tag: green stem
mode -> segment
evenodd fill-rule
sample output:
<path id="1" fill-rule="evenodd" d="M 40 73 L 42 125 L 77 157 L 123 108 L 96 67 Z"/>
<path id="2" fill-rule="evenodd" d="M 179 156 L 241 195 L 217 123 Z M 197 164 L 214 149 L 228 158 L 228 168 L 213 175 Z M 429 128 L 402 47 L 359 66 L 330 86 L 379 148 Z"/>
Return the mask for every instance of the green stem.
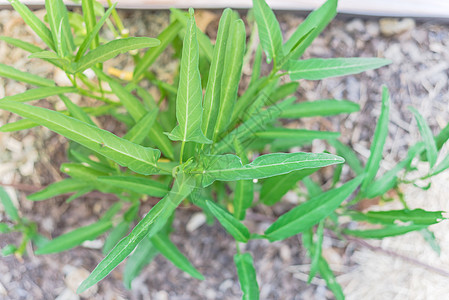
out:
<path id="1" fill-rule="evenodd" d="M 91 82 L 90 81 L 86 76 L 87 75 L 85 75 L 81 73 L 78 78 L 91 90 L 95 91 L 99 91 L 98 90 L 95 85 Z"/>
<path id="2" fill-rule="evenodd" d="M 236 246 L 237 254 L 239 254 L 240 256 L 241 252 L 239 242 L 236 241 Z"/>
<path id="3" fill-rule="evenodd" d="M 116 105 L 117 103 L 108 99 L 107 98 L 95 95 L 89 91 L 78 87 L 78 92 L 83 95 L 88 97 L 102 101 L 108 104 L 111 104 Z"/>
<path id="4" fill-rule="evenodd" d="M 76 75 L 70 76 L 70 74 L 66 73 L 67 76 L 71 82 L 73 86 L 77 88 L 78 86 L 76 80 Z"/>
<path id="5" fill-rule="evenodd" d="M 120 36 L 124 37 L 128 37 L 129 33 L 126 33 L 125 27 L 124 26 L 118 14 L 116 9 L 114 8 L 112 11 L 112 16 L 116 24 L 117 28 L 119 31 Z M 109 6 L 112 6 L 112 2 L 113 1 L 109 0 L 107 1 Z"/>
<path id="6" fill-rule="evenodd" d="M 183 162 L 183 157 L 185 145 L 185 141 L 182 141 L 180 153 L 180 164 L 184 163 Z"/>

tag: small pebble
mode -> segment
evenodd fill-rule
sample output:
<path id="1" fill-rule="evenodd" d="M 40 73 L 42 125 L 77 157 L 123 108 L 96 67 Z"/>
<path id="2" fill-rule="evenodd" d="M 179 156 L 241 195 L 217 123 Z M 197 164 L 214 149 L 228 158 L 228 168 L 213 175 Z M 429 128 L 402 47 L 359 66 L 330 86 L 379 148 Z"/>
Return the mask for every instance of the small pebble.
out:
<path id="1" fill-rule="evenodd" d="M 71 290 L 69 289 L 64 289 L 57 297 L 55 300 L 78 300 L 81 298 L 78 295 Z"/>
<path id="2" fill-rule="evenodd" d="M 280 256 L 283 261 L 283 262 L 287 264 L 291 262 L 291 260 L 292 256 L 290 247 L 288 245 L 282 244 L 279 250 L 279 252 Z"/>
<path id="3" fill-rule="evenodd" d="M 383 18 L 379 20 L 380 28 L 380 30 L 383 35 L 388 37 L 400 34 L 405 32 L 410 31 L 415 28 L 415 21 L 412 19 L 408 18 L 401 20 L 393 18 Z"/>
<path id="4" fill-rule="evenodd" d="M 75 268 L 68 272 L 68 273 L 65 278 L 65 283 L 69 290 L 75 293 L 80 284 L 89 276 L 90 272 L 83 268 Z M 96 294 L 98 290 L 98 287 L 99 286 L 95 285 L 90 288 L 81 294 L 84 297 L 89 298 Z"/>
<path id="5" fill-rule="evenodd" d="M 155 297 L 155 300 L 169 300 L 169 294 L 165 291 L 158 291 Z"/>
<path id="6" fill-rule="evenodd" d="M 346 30 L 349 32 L 361 32 L 365 31 L 365 26 L 362 20 L 357 18 L 353 20 L 346 25 Z"/>
<path id="7" fill-rule="evenodd" d="M 379 35 L 380 31 L 379 24 L 374 22 L 368 22 L 366 26 L 366 30 L 368 34 L 372 37 L 377 37 Z"/>
<path id="8" fill-rule="evenodd" d="M 193 232 L 194 231 L 203 225 L 206 221 L 206 217 L 204 213 L 195 213 L 190 219 L 186 226 L 186 230 L 189 232 Z"/>

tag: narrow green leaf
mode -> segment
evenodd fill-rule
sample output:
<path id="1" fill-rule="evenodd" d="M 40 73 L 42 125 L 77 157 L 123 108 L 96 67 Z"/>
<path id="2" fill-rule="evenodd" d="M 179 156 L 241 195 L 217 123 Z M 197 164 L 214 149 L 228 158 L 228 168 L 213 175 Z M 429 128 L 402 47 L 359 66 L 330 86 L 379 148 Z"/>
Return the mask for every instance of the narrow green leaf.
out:
<path id="1" fill-rule="evenodd" d="M 102 253 L 105 254 L 109 253 L 116 244 L 128 233 L 130 225 L 130 223 L 125 221 L 122 221 L 113 228 L 105 240 L 102 250 Z"/>
<path id="2" fill-rule="evenodd" d="M 87 0 L 83 0 L 81 1 L 82 7 L 83 17 L 86 28 L 86 31 L 88 35 L 92 35 L 92 42 L 87 44 L 90 44 L 92 49 L 95 49 L 99 44 L 99 39 L 98 30 L 96 33 L 94 30 L 96 23 L 96 16 L 95 14 L 93 1 Z M 114 3 L 113 8 L 116 4 Z M 106 11 L 105 16 L 107 13 Z"/>
<path id="3" fill-rule="evenodd" d="M 123 137 L 125 139 L 137 144 L 141 144 L 144 140 L 149 134 L 152 127 L 158 115 L 159 111 L 157 108 L 146 114 L 131 128 L 129 130 Z"/>
<path id="4" fill-rule="evenodd" d="M 270 80 L 267 84 L 257 95 L 257 96 L 253 101 L 247 108 L 243 114 L 242 119 L 246 121 L 248 119 L 252 116 L 257 114 L 262 111 L 264 106 L 271 105 L 275 105 L 277 101 L 270 96 L 275 92 L 277 87 L 279 83 L 279 79 L 277 78 L 274 80 Z"/>
<path id="5" fill-rule="evenodd" d="M 144 105 L 146 107 L 150 110 L 157 109 L 158 109 L 158 105 L 156 102 L 156 101 L 152 95 L 144 88 L 137 85 L 133 86 L 135 87 L 137 95 L 141 98 Z"/>
<path id="6" fill-rule="evenodd" d="M 315 138 L 309 139 L 268 139 L 258 138 L 258 139 L 261 144 L 262 150 L 264 146 L 265 148 L 265 144 L 269 144 L 269 148 L 270 152 L 290 152 L 291 149 L 295 147 L 303 147 L 311 145 L 314 139 Z"/>
<path id="7" fill-rule="evenodd" d="M 258 46 L 255 53 L 254 59 L 249 87 L 250 87 L 259 79 L 261 71 L 262 55 L 262 48 L 259 46 Z"/>
<path id="8" fill-rule="evenodd" d="M 200 143 L 210 143 L 211 141 L 205 137 L 201 129 L 202 119 L 202 93 L 200 73 L 198 68 L 199 58 L 199 54 L 198 43 L 196 35 L 197 29 L 193 13 L 193 8 L 190 11 L 190 18 L 183 44 L 178 91 L 176 102 L 176 116 L 178 124 L 168 136 L 172 140 L 185 142 L 190 141 Z"/>
<path id="9" fill-rule="evenodd" d="M 329 266 L 326 260 L 320 255 L 318 265 L 318 270 L 321 276 L 325 281 L 327 286 L 333 293 L 336 299 L 337 300 L 344 300 L 345 298 L 342 289 L 340 285 L 336 280 L 335 276 Z M 302 238 L 303 244 L 308 251 L 310 257 L 314 257 L 315 251 L 313 246 L 312 231 L 307 231 L 302 234 Z"/>
<path id="10" fill-rule="evenodd" d="M 298 82 L 288 82 L 288 83 L 281 85 L 277 87 L 273 91 L 269 96 L 267 101 L 265 101 L 265 104 L 269 103 L 272 104 L 276 103 L 277 101 L 282 100 L 289 96 L 297 91 L 299 84 Z M 294 107 L 293 105 L 292 108 Z"/>
<path id="11" fill-rule="evenodd" d="M 51 87 L 55 85 L 55 83 L 51 80 L 44 78 L 38 76 L 30 73 L 20 71 L 14 68 L 7 65 L 1 64 L 0 65 L 0 76 L 3 77 L 10 78 L 18 81 L 27 83 L 38 86 L 44 86 Z"/>
<path id="12" fill-rule="evenodd" d="M 238 88 L 241 76 L 243 61 L 245 50 L 246 37 L 245 26 L 242 20 L 238 18 L 238 20 L 233 21 L 229 30 L 228 42 L 226 46 L 226 53 L 224 61 L 224 66 L 226 66 L 223 71 L 223 75 L 221 83 L 220 102 L 217 118 L 214 130 L 214 141 L 221 139 L 222 132 L 226 131 L 231 121 L 234 107 L 237 96 Z"/>
<path id="13" fill-rule="evenodd" d="M 125 166 L 138 173 L 146 175 L 155 173 L 158 170 L 156 164 L 160 155 L 160 151 L 147 147 L 143 147 L 120 138 L 109 132 L 90 125 L 57 112 L 38 107 L 35 107 L 19 103 L 0 101 L 0 108 L 7 110 L 29 119 L 54 131 L 98 153 L 115 161 L 121 165 Z"/>
<path id="14" fill-rule="evenodd" d="M 424 142 L 426 150 L 427 158 L 429 162 L 431 168 L 434 166 L 437 160 L 438 152 L 434 138 L 430 128 L 424 118 L 415 108 L 410 106 L 409 109 L 414 115 L 422 138 Z"/>
<path id="15" fill-rule="evenodd" d="M 323 193 L 323 191 L 320 185 L 318 184 L 313 180 L 312 180 L 310 176 L 306 176 L 302 181 L 305 186 L 307 190 L 308 196 L 309 198 L 313 198 Z"/>
<path id="16" fill-rule="evenodd" d="M 420 234 L 422 235 L 425 240 L 430 246 L 437 254 L 439 257 L 441 254 L 441 248 L 433 232 L 427 228 L 420 230 Z"/>
<path id="17" fill-rule="evenodd" d="M 52 51 L 40 50 L 41 51 L 36 51 L 31 53 L 28 57 L 29 58 L 37 58 L 50 63 L 59 68 L 67 72 L 72 71 L 72 67 L 71 62 L 68 58 L 60 57 L 59 55 Z"/>
<path id="18" fill-rule="evenodd" d="M 41 52 L 32 53 L 32 54 L 27 57 L 30 58 L 36 58 L 41 59 L 50 63 L 65 71 L 70 72 L 68 71 L 72 72 L 72 68 L 71 61 L 67 58 L 61 56 L 51 51 L 43 51 Z"/>
<path id="19" fill-rule="evenodd" d="M 236 182 L 236 186 L 234 192 L 233 204 L 234 212 L 234 216 L 239 220 L 243 220 L 245 217 L 246 210 L 251 207 L 253 201 L 254 195 L 254 184 L 252 180 L 241 180 Z"/>
<path id="20" fill-rule="evenodd" d="M 72 102 L 67 96 L 60 94 L 59 96 L 62 101 L 63 101 L 65 106 L 66 106 L 68 112 L 69 112 L 70 116 L 81 121 L 93 126 L 97 127 L 97 126 L 83 109 L 77 105 Z"/>
<path id="21" fill-rule="evenodd" d="M 39 255 L 46 254 L 61 252 L 75 247 L 79 245 L 88 240 L 92 240 L 96 238 L 107 231 L 112 227 L 112 221 L 98 221 L 96 223 L 78 228 L 74 230 L 59 236 L 45 244 L 44 246 L 36 250 L 35 254 Z"/>
<path id="22" fill-rule="evenodd" d="M 139 122 L 146 114 L 146 110 L 144 106 L 133 94 L 128 91 L 121 85 L 114 80 L 110 78 L 106 77 L 106 78 L 111 88 L 115 95 L 119 98 L 121 102 L 125 107 L 135 122 Z M 166 157 L 173 159 L 174 155 L 173 152 L 173 148 L 170 141 L 167 136 L 163 134 L 162 128 L 158 122 L 155 122 L 150 128 L 148 137 L 154 142 Z"/>
<path id="23" fill-rule="evenodd" d="M 52 183 L 43 189 L 39 191 L 28 196 L 27 198 L 32 201 L 39 201 L 43 200 L 63 194 L 77 191 L 86 187 L 90 186 L 89 183 L 82 180 L 74 179 L 67 178 L 57 182 Z"/>
<path id="24" fill-rule="evenodd" d="M 371 223 L 377 224 L 394 225 L 397 221 L 406 222 L 410 222 L 415 225 L 430 225 L 435 224 L 446 218 L 442 216 L 443 211 L 426 211 L 422 209 L 414 209 L 412 210 L 404 209 L 402 210 L 376 211 L 369 211 L 365 213 L 351 212 L 349 214 L 352 219 L 359 221 L 365 221 Z"/>
<path id="25" fill-rule="evenodd" d="M 23 130 L 32 128 L 40 125 L 28 119 L 20 119 L 20 120 L 10 123 L 8 123 L 0 127 L 0 132 L 11 132 Z"/>
<path id="26" fill-rule="evenodd" d="M 70 25 L 69 14 L 66 6 L 63 1 L 64 0 L 57 0 L 58 2 L 58 6 L 60 18 L 62 19 L 61 22 L 63 39 L 66 41 L 69 55 L 72 55 L 75 49 L 74 35 L 72 34 L 72 30 Z"/>
<path id="27" fill-rule="evenodd" d="M 402 235 L 407 233 L 413 231 L 421 230 L 427 227 L 427 225 L 408 225 L 402 226 L 394 225 L 390 225 L 384 227 L 380 229 L 356 230 L 350 230 L 346 229 L 342 231 L 345 234 L 350 235 L 366 239 L 381 239 L 387 237 Z"/>
<path id="28" fill-rule="evenodd" d="M 136 82 L 142 75 L 148 69 L 179 33 L 179 32 L 183 26 L 178 20 L 175 20 L 169 24 L 158 36 L 157 39 L 161 41 L 161 43 L 159 46 L 149 49 L 139 61 L 136 65 L 134 71 L 133 78 Z"/>
<path id="29" fill-rule="evenodd" d="M 164 197 L 168 192 L 167 186 L 157 181 L 147 178 L 136 177 L 128 176 L 109 176 L 105 177 L 99 177 L 98 180 L 103 183 L 109 185 L 143 194 L 155 197 Z"/>
<path id="30" fill-rule="evenodd" d="M 245 243 L 249 240 L 250 236 L 250 232 L 249 231 L 244 224 L 243 224 L 231 214 L 213 202 L 206 199 L 206 203 L 209 209 L 212 213 L 217 219 L 220 223 L 233 238 L 237 241 Z"/>
<path id="31" fill-rule="evenodd" d="M 15 245 L 11 244 L 7 244 L 6 246 L 1 249 L 1 255 L 4 257 L 14 254 L 17 250 L 17 247 Z"/>
<path id="32" fill-rule="evenodd" d="M 291 106 L 288 110 L 284 111 L 281 115 L 282 118 L 299 118 L 321 116 L 329 116 L 341 114 L 348 113 L 356 112 L 360 110 L 360 106 L 356 103 L 350 101 L 344 100 L 338 100 L 331 99 L 327 100 L 306 101 Z"/>
<path id="33" fill-rule="evenodd" d="M 440 150 L 449 138 L 449 121 L 446 125 L 439 133 L 435 138 L 435 143 L 438 150 Z M 1 40 L 1 36 L 0 38 Z"/>
<path id="34" fill-rule="evenodd" d="M 276 78 L 263 77 L 258 79 L 245 91 L 241 97 L 239 97 L 236 104 L 232 115 L 231 122 L 230 121 L 231 126 L 240 121 L 246 115 L 246 111 L 249 106 L 253 103 L 254 99 L 258 97 L 265 86 L 269 85 L 273 81 L 278 79 Z"/>
<path id="35" fill-rule="evenodd" d="M 85 23 L 83 17 L 80 13 L 73 12 L 69 11 L 71 12 L 68 12 L 69 22 L 70 27 L 73 29 L 74 36 L 76 37 L 77 43 L 78 45 L 81 38 L 77 36 L 82 36 L 86 34 L 85 25 Z"/>
<path id="36" fill-rule="evenodd" d="M 382 157 L 382 154 L 386 139 L 388 135 L 389 112 L 390 108 L 390 98 L 389 93 L 387 87 L 383 86 L 382 91 L 382 104 L 381 113 L 378 120 L 371 145 L 370 152 L 370 157 L 369 157 L 365 167 L 365 174 L 366 174 L 361 186 L 361 193 L 366 192 L 365 191 L 372 182 L 376 175 L 378 171 Z"/>
<path id="37" fill-rule="evenodd" d="M 176 267 L 190 275 L 195 278 L 200 280 L 204 280 L 204 277 L 189 261 L 169 239 L 167 235 L 163 233 L 159 233 L 151 237 L 151 242 L 156 249 L 167 259 L 173 263 Z"/>
<path id="38" fill-rule="evenodd" d="M 242 145 L 244 145 L 251 141 L 254 137 L 254 133 L 261 131 L 265 129 L 267 125 L 275 121 L 283 111 L 289 107 L 296 99 L 292 97 L 276 105 L 271 106 L 257 114 L 254 115 L 231 132 L 223 138 L 220 142 L 216 143 L 213 147 L 214 153 L 220 154 L 226 152 L 233 152 L 234 148 L 235 141 Z"/>
<path id="39" fill-rule="evenodd" d="M 95 189 L 94 187 L 87 187 L 79 190 L 68 198 L 67 198 L 65 202 L 68 203 L 85 195 Z"/>
<path id="40" fill-rule="evenodd" d="M 202 51 L 209 61 L 211 61 L 213 57 L 213 54 L 214 48 L 208 36 L 201 31 L 199 29 L 197 32 L 197 37 L 199 46 Z M 189 17 L 183 12 L 177 9 L 176 9 L 171 8 L 171 12 L 174 16 L 184 27 L 188 28 L 189 26 Z"/>
<path id="41" fill-rule="evenodd" d="M 67 41 L 63 32 L 65 27 L 61 25 L 64 23 L 63 17 L 60 13 L 60 8 L 61 2 L 58 0 L 45 0 L 45 10 L 46 8 L 48 22 L 50 26 L 53 41 L 54 41 L 57 54 L 62 57 L 67 57 L 69 53 L 68 48 Z M 66 21 L 68 22 L 68 18 Z"/>
<path id="42" fill-rule="evenodd" d="M 307 42 L 307 38 L 313 34 L 313 33 L 316 29 L 316 27 L 313 27 L 304 35 L 300 38 L 290 51 L 290 52 L 285 55 L 280 63 L 278 68 L 276 69 L 283 70 L 288 70 L 288 66 L 290 61 L 295 55 L 297 50 L 300 49 L 303 44 Z"/>
<path id="43" fill-rule="evenodd" d="M 109 162 L 108 160 L 103 157 L 99 156 L 99 161 L 95 161 L 90 158 L 91 153 L 88 149 L 88 154 L 86 153 L 81 153 L 80 151 L 73 149 L 69 149 L 69 159 L 72 159 L 75 161 L 82 163 L 86 166 L 86 164 L 97 171 L 108 174 L 116 172 L 116 166 L 112 167 Z M 70 158 L 70 156 L 73 156 L 73 158 Z"/>
<path id="44" fill-rule="evenodd" d="M 328 141 L 329 144 L 334 147 L 337 152 L 337 156 L 338 155 L 344 158 L 346 162 L 357 175 L 361 174 L 364 170 L 362 166 L 360 161 L 355 153 L 352 148 L 349 147 L 337 140 L 331 140 L 333 139 L 329 140 Z"/>
<path id="45" fill-rule="evenodd" d="M 266 0 L 253 0 L 253 8 L 254 14 L 258 29 L 260 42 L 262 47 L 266 54 L 267 58 L 267 63 L 269 63 L 273 60 L 275 68 L 276 62 L 280 62 L 282 58 L 283 54 L 282 45 L 282 35 L 280 27 L 275 15 L 271 9 L 265 1 Z"/>
<path id="46" fill-rule="evenodd" d="M 40 87 L 38 88 L 30 89 L 22 93 L 10 96 L 7 96 L 1 99 L 0 100 L 1 101 L 24 102 L 41 99 L 60 94 L 73 93 L 78 90 L 74 87 Z"/>
<path id="47" fill-rule="evenodd" d="M 332 292 L 337 300 L 344 300 L 345 298 L 341 285 L 337 282 L 336 278 L 329 266 L 329 265 L 326 260 L 322 257 L 320 257 L 318 266 L 320 275 L 322 276 L 325 281 L 327 286 Z"/>
<path id="48" fill-rule="evenodd" d="M 14 221 L 18 222 L 20 219 L 17 209 L 12 202 L 12 201 L 8 194 L 4 188 L 0 186 L 0 200 L 4 208 L 4 210 L 9 217 Z"/>
<path id="49" fill-rule="evenodd" d="M 260 201 L 266 205 L 273 205 L 281 200 L 281 199 L 287 192 L 295 187 L 299 181 L 313 173 L 318 169 L 306 169 L 304 170 L 294 171 L 290 173 L 282 175 L 271 177 L 264 180 L 262 184 L 262 188 L 260 194 Z"/>
<path id="50" fill-rule="evenodd" d="M 238 254 L 234 255 L 234 262 L 236 266 L 241 289 L 243 293 L 242 300 L 259 300 L 259 287 L 257 282 L 256 273 L 254 266 L 254 262 L 252 257 L 248 252 L 243 254 Z"/>
<path id="51" fill-rule="evenodd" d="M 105 221 L 109 221 L 122 209 L 123 203 L 124 202 L 116 202 L 110 206 L 100 219 L 101 220 Z"/>
<path id="52" fill-rule="evenodd" d="M 61 38 L 64 51 L 70 56 L 72 55 L 75 48 L 74 39 L 73 41 L 73 36 L 69 22 L 69 18 L 67 9 L 63 1 L 64 0 L 45 0 L 54 3 L 57 10 L 56 13 L 59 28 L 58 28 Z M 47 17 L 50 13 L 47 10 Z"/>
<path id="53" fill-rule="evenodd" d="M 96 20 L 95 19 L 95 15 L 93 16 L 93 20 L 88 22 L 94 22 L 88 26 L 86 22 L 86 27 L 91 27 L 93 23 L 95 25 L 93 28 L 87 31 L 87 35 L 80 46 L 75 57 L 75 61 L 79 61 L 84 54 L 87 50 L 90 45 L 92 49 L 97 48 L 99 43 L 98 40 L 98 33 L 114 9 L 117 3 L 114 3 L 104 14 L 99 21 L 95 24 Z M 87 0 L 83 0 L 83 12 L 85 11 L 84 6 L 91 6 L 92 1 Z M 92 19 L 91 11 L 90 13 L 89 11 L 85 18 Z M 87 7 L 86 10 L 91 10 Z"/>
<path id="54" fill-rule="evenodd" d="M 159 253 L 150 241 L 149 239 L 143 239 L 139 244 L 136 249 L 129 257 L 126 262 L 123 277 L 124 284 L 127 289 L 131 289 L 131 284 L 134 278 L 136 278 L 145 266 L 151 262 L 157 255 Z"/>
<path id="55" fill-rule="evenodd" d="M 337 13 L 337 0 L 329 0 L 319 8 L 311 13 L 301 24 L 283 46 L 283 50 L 285 54 L 287 54 L 294 50 L 294 52 L 291 57 L 292 59 L 296 59 L 300 57 L 312 42 L 323 30 L 334 17 Z M 298 48 L 294 49 L 294 48 L 302 38 L 307 36 Z M 312 28 L 314 30 L 311 32 Z"/>
<path id="56" fill-rule="evenodd" d="M 77 63 L 76 62 L 74 73 L 81 72 L 95 65 L 95 64 L 104 62 L 116 56 L 121 53 L 124 53 L 128 51 L 133 50 L 150 47 L 154 47 L 160 44 L 159 40 L 153 38 L 143 37 L 130 37 L 111 41 L 105 44 L 101 45 L 94 49 L 88 52 L 85 56 L 81 57 Z"/>
<path id="57" fill-rule="evenodd" d="M 0 234 L 9 233 L 11 230 L 9 226 L 10 225 L 8 225 L 4 223 L 0 223 Z"/>
<path id="58" fill-rule="evenodd" d="M 449 154 L 447 154 L 443 159 L 443 160 L 436 165 L 431 173 L 432 176 L 434 176 L 448 169 L 449 167 Z"/>
<path id="59" fill-rule="evenodd" d="M 226 9 L 223 13 L 220 19 L 217 36 L 213 57 L 211 63 L 204 99 L 204 107 L 202 119 L 202 130 L 208 139 L 212 139 L 220 104 L 220 98 L 222 77 L 225 67 L 225 57 L 228 40 L 228 35 L 231 23 L 232 15 L 232 9 Z"/>
<path id="60" fill-rule="evenodd" d="M 354 192 L 361 182 L 363 177 L 356 177 L 356 178 L 339 187 L 320 194 L 312 198 L 306 202 L 296 207 L 279 217 L 265 232 L 265 236 L 271 241 L 281 240 L 297 234 L 310 228 L 329 215 L 345 200 Z"/>
<path id="61" fill-rule="evenodd" d="M 243 165 L 239 157 L 231 154 L 223 155 L 209 155 L 203 157 L 204 169 L 197 172 L 201 175 L 203 188 L 209 185 L 216 180 L 223 181 L 245 180 L 265 178 L 288 173 L 294 171 L 304 169 L 317 168 L 345 162 L 341 157 L 328 154 L 320 154 L 299 152 L 297 153 L 273 153 L 260 156 L 250 163 Z"/>
<path id="62" fill-rule="evenodd" d="M 145 237 L 152 237 L 161 229 L 177 207 L 191 192 L 194 187 L 194 179 L 179 172 L 177 178 L 171 191 L 151 209 L 149 213 L 136 225 L 130 234 L 119 242 L 98 265 L 89 276 L 78 288 L 77 293 L 81 293 L 98 282 L 105 277 L 127 257 Z"/>
<path id="63" fill-rule="evenodd" d="M 316 240 L 311 263 L 311 268 L 309 272 L 308 283 L 309 285 L 311 281 L 319 269 L 319 265 L 321 257 L 322 247 L 323 238 L 324 234 L 324 220 L 323 220 L 318 224 L 317 233 L 316 231 L 317 240 Z"/>
<path id="64" fill-rule="evenodd" d="M 319 80 L 324 78 L 341 76 L 359 73 L 368 70 L 379 68 L 391 63 L 390 60 L 378 58 L 366 58 L 357 57 L 353 58 L 333 58 L 325 59 L 315 58 L 295 61 L 290 59 L 289 66 L 289 72 L 291 80 L 307 79 L 308 80 Z"/>
<path id="65" fill-rule="evenodd" d="M 254 197 L 254 184 L 252 180 L 240 180 L 236 182 L 234 191 L 233 206 L 233 216 L 239 220 L 243 220 L 245 218 L 246 210 L 251 207 Z M 236 150 L 237 155 L 241 158 L 242 163 L 246 164 L 250 162 L 247 156 L 246 152 L 239 143 L 238 140 L 234 140 L 234 146 Z"/>
<path id="66" fill-rule="evenodd" d="M 257 137 L 271 139 L 289 139 L 302 140 L 325 139 L 334 139 L 339 137 L 341 133 L 337 132 L 318 131 L 301 129 L 277 128 L 272 128 L 264 131 L 256 132 L 255 134 Z"/>
<path id="67" fill-rule="evenodd" d="M 34 244 L 37 248 L 43 247 L 44 245 L 45 244 L 49 242 L 49 239 L 48 239 L 44 236 L 36 232 L 32 234 L 31 239 Z"/>
<path id="68" fill-rule="evenodd" d="M 44 42 L 48 46 L 55 51 L 56 49 L 55 44 L 52 37 L 52 34 L 45 24 L 35 15 L 23 4 L 18 0 L 8 0 L 16 11 L 20 14 L 22 18 L 25 22 Z"/>
<path id="69" fill-rule="evenodd" d="M 397 182 L 398 174 L 401 170 L 408 167 L 412 161 L 415 156 L 420 154 L 425 148 L 424 143 L 420 142 L 409 148 L 409 150 L 406 158 L 398 163 L 395 167 L 384 174 L 384 175 L 373 182 L 370 183 L 367 188 L 363 195 L 367 198 L 374 198 L 383 195 L 388 191 L 396 186 Z"/>
<path id="70" fill-rule="evenodd" d="M 45 50 L 33 44 L 23 41 L 19 39 L 13 38 L 12 37 L 0 36 L 0 40 L 2 40 L 14 46 L 22 49 L 28 52 L 32 53 L 44 51 Z"/>
<path id="71" fill-rule="evenodd" d="M 61 172 L 63 172 L 76 179 L 83 179 L 85 180 L 96 181 L 99 176 L 106 176 L 107 174 L 103 172 L 96 170 L 95 169 L 80 163 L 63 163 L 60 167 Z"/>

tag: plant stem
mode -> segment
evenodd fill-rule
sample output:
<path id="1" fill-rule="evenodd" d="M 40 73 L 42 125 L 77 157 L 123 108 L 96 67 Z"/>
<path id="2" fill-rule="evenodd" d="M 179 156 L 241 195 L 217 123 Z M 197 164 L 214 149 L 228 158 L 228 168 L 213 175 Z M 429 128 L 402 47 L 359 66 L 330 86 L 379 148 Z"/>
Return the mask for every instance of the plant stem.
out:
<path id="1" fill-rule="evenodd" d="M 116 9 L 114 8 L 112 11 L 112 17 L 114 20 L 119 31 L 120 36 L 125 37 L 126 37 L 129 35 L 126 31 L 122 22 L 118 14 Z M 109 0 L 107 1 L 109 6 L 112 6 L 112 2 L 113 1 Z"/>
<path id="2" fill-rule="evenodd" d="M 66 73 L 67 76 L 73 85 L 74 87 L 78 88 L 77 81 L 76 83 L 76 78 L 75 76 L 77 75 L 70 76 L 70 74 Z"/>
<path id="3" fill-rule="evenodd" d="M 106 98 L 99 96 L 95 95 L 89 91 L 78 87 L 78 89 L 79 93 L 85 96 L 102 101 L 108 104 L 112 104 L 116 105 L 117 103 Z"/>
<path id="4" fill-rule="evenodd" d="M 180 153 L 180 164 L 184 163 L 183 162 L 183 157 L 185 145 L 185 141 L 182 141 Z"/>

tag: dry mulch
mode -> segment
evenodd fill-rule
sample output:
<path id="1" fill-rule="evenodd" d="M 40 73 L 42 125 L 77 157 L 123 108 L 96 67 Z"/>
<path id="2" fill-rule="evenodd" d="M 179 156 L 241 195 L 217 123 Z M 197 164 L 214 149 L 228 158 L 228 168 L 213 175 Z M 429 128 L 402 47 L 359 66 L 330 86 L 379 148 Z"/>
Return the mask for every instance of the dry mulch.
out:
<path id="1" fill-rule="evenodd" d="M 319 81 L 302 81 L 297 98 L 312 100 L 328 98 L 346 99 L 359 103 L 362 108 L 360 113 L 326 119 L 311 119 L 297 124 L 310 129 L 340 130 L 344 141 L 350 143 L 363 159 L 367 159 L 375 122 L 380 112 L 380 99 L 381 85 L 386 83 L 392 96 L 390 134 L 385 146 L 383 170 L 388 170 L 395 162 L 404 157 L 407 147 L 419 139 L 419 134 L 407 106 L 412 104 L 426 117 L 435 133 L 449 121 L 448 71 L 449 67 L 449 26 L 440 24 L 405 22 L 407 26 L 390 23 L 379 25 L 379 20 L 343 19 L 336 18 L 306 53 L 304 57 L 331 57 L 376 56 L 389 58 L 394 62 L 388 67 L 358 75 Z M 172 239 L 207 279 L 201 282 L 190 278 L 159 256 L 134 282 L 132 291 L 125 290 L 121 282 L 122 265 L 88 294 L 84 299 L 237 299 L 241 297 L 232 259 L 235 249 L 232 239 L 218 226 L 202 226 L 192 233 L 185 229 L 194 212 L 186 209 L 179 209 Z M 443 277 L 420 267 L 413 269 L 411 264 L 374 252 L 355 243 L 344 243 L 326 235 L 323 251 L 350 299 L 432 299 L 432 294 L 410 290 L 422 274 L 433 279 L 442 296 L 447 290 L 441 282 Z M 102 239 L 64 253 L 44 256 L 34 256 L 31 251 L 22 261 L 9 257 L 0 259 L 0 299 L 79 299 L 72 291 L 78 279 L 94 268 L 102 257 L 100 250 Z M 18 183 L 36 187 L 44 186 L 63 177 L 59 170 L 60 163 L 65 162 L 65 140 L 42 127 L 13 134 L 0 133 L 0 182 L 8 184 Z M 309 287 L 305 283 L 309 264 L 297 236 L 282 242 L 251 241 L 246 248 L 254 254 L 262 299 L 333 299 L 320 279 L 315 279 Z M 70 230 L 93 222 L 113 202 L 107 198 L 79 199 L 67 205 L 62 197 L 34 204 L 26 199 L 26 191 L 15 192 L 8 189 L 19 205 L 22 214 L 38 224 L 41 233 L 53 237 Z M 167 22 L 168 13 L 156 12 L 124 12 L 125 24 L 133 35 L 156 36 Z M 64 79 L 49 66 L 38 61 L 26 59 L 27 54 L 0 42 L 0 62 L 52 78 L 62 83 Z M 419 236 L 407 235 L 405 240 L 389 239 L 380 243 L 370 242 L 400 252 L 405 248 L 417 250 L 404 253 L 417 258 L 429 257 L 428 263 L 441 259 L 443 264 L 449 265 L 446 253 L 440 258 L 433 257 Z M 14 37 L 38 44 L 40 42 L 13 11 L 1 10 L 0 15 L 0 34 Z M 286 201 L 270 209 L 261 206 L 251 220 L 262 214 L 268 217 L 247 224 L 252 231 L 262 231 L 276 214 L 289 208 L 296 197 L 290 194 Z M 302 17 L 287 13 L 278 13 L 283 31 L 288 36 L 301 21 Z M 0 97 L 24 91 L 27 86 L 0 77 Z M 155 70 L 160 78 L 170 79 L 169 70 L 176 67 L 166 55 Z M 205 21 L 201 21 L 207 32 L 213 32 L 216 21 L 215 13 L 203 12 Z M 121 56 L 108 65 L 125 70 L 132 68 L 129 58 Z M 403 274 L 394 278 L 397 288 L 386 291 L 389 282 L 381 279 L 393 274 Z M 10 114 L 0 112 L 0 125 L 18 118 Z M 411 205 L 423 207 L 426 203 L 413 200 L 418 191 L 409 190 Z M 1 247 L 16 240 L 17 235 L 2 235 Z M 322 151 L 326 145 L 317 140 L 311 150 Z M 442 234 L 448 228 L 440 226 L 436 236 L 449 244 Z M 433 186 L 444 186 L 444 180 L 438 180 Z M 384 264 L 371 265 L 381 257 Z M 251 69 L 246 67 L 245 76 L 250 75 Z M 41 104 L 55 103 L 55 98 Z M 322 173 L 323 181 L 330 175 Z M 376 295 L 374 289 L 385 292 Z M 405 242 L 407 246 L 399 247 Z"/>

